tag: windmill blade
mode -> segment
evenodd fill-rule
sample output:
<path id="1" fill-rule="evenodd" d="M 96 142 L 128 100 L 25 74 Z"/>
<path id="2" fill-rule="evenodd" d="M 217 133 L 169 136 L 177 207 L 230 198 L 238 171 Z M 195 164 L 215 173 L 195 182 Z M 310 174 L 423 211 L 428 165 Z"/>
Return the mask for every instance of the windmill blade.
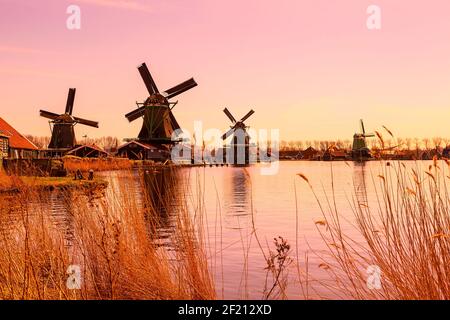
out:
<path id="1" fill-rule="evenodd" d="M 250 110 L 240 121 L 240 122 L 244 122 L 246 120 L 254 113 L 256 112 L 254 110 Z"/>
<path id="2" fill-rule="evenodd" d="M 127 118 L 129 122 L 131 122 L 144 115 L 145 111 L 145 106 L 142 106 L 126 114 L 125 117 Z"/>
<path id="3" fill-rule="evenodd" d="M 75 94 L 76 92 L 76 88 L 70 88 L 68 94 L 65 111 L 66 114 L 72 115 L 74 103 Z"/>
<path id="4" fill-rule="evenodd" d="M 43 117 L 53 120 L 57 119 L 60 115 L 50 112 L 44 110 L 40 110 L 40 116 Z"/>
<path id="5" fill-rule="evenodd" d="M 235 128 L 233 127 L 224 134 L 223 133 L 222 139 L 225 140 L 235 131 Z"/>
<path id="6" fill-rule="evenodd" d="M 176 130 L 181 129 L 181 128 L 179 124 L 174 116 L 172 111 L 170 109 L 169 114 L 170 120 L 172 124 L 173 129 Z"/>
<path id="7" fill-rule="evenodd" d="M 77 117 L 73 117 L 76 122 L 81 124 L 89 126 L 98 128 L 99 127 L 99 123 L 95 121 L 88 120 L 81 118 Z"/>
<path id="8" fill-rule="evenodd" d="M 194 79 L 192 78 L 188 80 L 163 92 L 163 95 L 168 99 L 172 98 L 194 87 L 198 85 Z"/>
<path id="9" fill-rule="evenodd" d="M 375 134 L 373 133 L 369 133 L 365 134 L 364 132 L 363 136 L 366 137 L 375 137 Z"/>
<path id="10" fill-rule="evenodd" d="M 145 63 L 142 63 L 138 68 L 138 69 L 143 80 L 145 84 L 150 95 L 152 95 L 156 93 L 159 93 L 158 89 Z"/>
<path id="11" fill-rule="evenodd" d="M 364 124 L 362 119 L 360 119 L 360 121 L 361 131 L 364 136 L 365 133 L 365 129 Z"/>
<path id="12" fill-rule="evenodd" d="M 236 122 L 236 120 L 229 110 L 226 107 L 223 111 L 231 121 L 234 125 Z"/>

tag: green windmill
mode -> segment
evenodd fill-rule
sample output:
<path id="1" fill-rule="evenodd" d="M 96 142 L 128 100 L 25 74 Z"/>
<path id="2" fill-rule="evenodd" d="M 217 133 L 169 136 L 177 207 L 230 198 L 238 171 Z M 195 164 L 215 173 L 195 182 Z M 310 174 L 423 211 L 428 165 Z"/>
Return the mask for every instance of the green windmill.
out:
<path id="1" fill-rule="evenodd" d="M 364 124 L 362 118 L 360 121 L 360 133 L 355 133 L 353 137 L 352 154 L 352 159 L 356 161 L 363 161 L 372 158 L 370 151 L 371 150 L 367 147 L 366 138 L 372 137 L 376 136 L 372 133 L 366 133 L 365 130 Z"/>

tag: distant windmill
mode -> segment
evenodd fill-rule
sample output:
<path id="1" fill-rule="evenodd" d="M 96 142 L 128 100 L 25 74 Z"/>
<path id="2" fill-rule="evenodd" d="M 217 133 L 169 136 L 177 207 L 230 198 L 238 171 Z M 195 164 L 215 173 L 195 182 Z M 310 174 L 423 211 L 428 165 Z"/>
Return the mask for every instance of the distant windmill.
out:
<path id="1" fill-rule="evenodd" d="M 186 81 L 163 92 L 159 92 L 157 87 L 145 63 L 137 67 L 148 91 L 149 96 L 144 103 L 137 103 L 138 108 L 126 114 L 125 117 L 131 122 L 143 116 L 143 124 L 138 136 L 138 140 L 142 142 L 148 142 L 157 145 L 172 144 L 171 137 L 174 130 L 181 129 L 172 112 L 173 108 L 178 102 L 169 102 L 169 100 L 190 89 L 198 85 L 193 78 Z"/>
<path id="2" fill-rule="evenodd" d="M 223 111 L 225 113 L 232 123 L 232 125 L 228 131 L 224 135 L 223 133 L 222 139 L 225 140 L 232 135 L 233 135 L 231 146 L 233 149 L 234 158 L 233 161 L 234 164 L 249 164 L 249 151 L 250 137 L 247 132 L 248 126 L 246 126 L 244 122 L 252 115 L 256 112 L 254 110 L 250 110 L 241 120 L 237 121 L 231 113 L 226 107 Z M 239 154 L 239 150 L 242 150 L 244 147 L 245 163 L 237 163 L 239 162 L 237 158 Z"/>
<path id="3" fill-rule="evenodd" d="M 352 159 L 360 161 L 365 160 L 372 158 L 372 156 L 368 147 L 367 148 L 366 138 L 372 137 L 376 136 L 372 133 L 366 133 L 365 130 L 364 124 L 362 118 L 360 121 L 360 133 L 355 133 L 353 137 L 352 155 Z"/>
<path id="4" fill-rule="evenodd" d="M 48 146 L 49 149 L 72 149 L 76 145 L 76 141 L 74 127 L 77 123 L 98 128 L 98 122 L 76 117 L 72 115 L 76 90 L 74 87 L 69 89 L 65 112 L 62 114 L 58 114 L 42 110 L 40 110 L 40 116 L 50 119 L 50 123 L 52 124 L 52 135 L 51 140 Z"/>

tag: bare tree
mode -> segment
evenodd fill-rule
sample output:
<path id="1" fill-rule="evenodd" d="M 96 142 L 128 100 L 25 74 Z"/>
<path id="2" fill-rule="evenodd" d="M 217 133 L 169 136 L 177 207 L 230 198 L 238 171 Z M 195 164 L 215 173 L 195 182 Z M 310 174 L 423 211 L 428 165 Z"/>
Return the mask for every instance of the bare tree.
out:
<path id="1" fill-rule="evenodd" d="M 25 137 L 40 149 L 44 149 L 47 148 L 50 141 L 50 137 L 46 136 L 40 136 L 26 135 Z"/>
<path id="2" fill-rule="evenodd" d="M 441 146 L 442 142 L 442 138 L 440 137 L 434 137 L 432 140 L 435 148 L 436 150 Z"/>
<path id="3" fill-rule="evenodd" d="M 425 150 L 429 150 L 429 146 L 430 140 L 429 138 L 424 138 L 422 139 L 425 149 Z"/>
<path id="4" fill-rule="evenodd" d="M 410 138 L 406 138 L 405 140 L 405 144 L 408 151 L 410 151 L 412 146 L 413 140 Z"/>

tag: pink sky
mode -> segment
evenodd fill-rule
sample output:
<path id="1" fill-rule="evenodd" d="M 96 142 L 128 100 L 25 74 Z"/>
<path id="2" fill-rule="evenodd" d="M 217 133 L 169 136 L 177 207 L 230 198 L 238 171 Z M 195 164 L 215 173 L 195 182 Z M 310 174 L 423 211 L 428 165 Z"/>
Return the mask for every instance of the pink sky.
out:
<path id="1" fill-rule="evenodd" d="M 450 2 L 446 0 L 371 0 L 261 1 L 167 0 L 163 1 L 123 0 L 42 1 L 0 0 L 0 115 L 25 134 L 49 135 L 48 121 L 38 116 L 38 109 L 63 113 L 68 87 L 77 87 L 74 115 L 100 121 L 100 130 L 77 125 L 77 135 L 135 137 L 142 121 L 129 124 L 123 115 L 133 109 L 136 100 L 142 101 L 147 93 L 136 67 L 142 62 L 147 62 L 158 86 L 163 90 L 193 76 L 200 85 L 179 97 L 179 104 L 173 111 L 183 128 L 192 129 L 194 120 L 202 120 L 206 128 L 226 129 L 229 123 L 222 110 L 226 105 L 236 117 L 241 117 L 252 107 L 256 112 L 247 123 L 255 128 L 280 128 L 281 138 L 300 140 L 350 138 L 357 127 L 359 118 L 364 118 L 368 129 L 374 130 L 386 125 L 399 136 L 421 137 L 450 136 L 450 89 Z M 382 30 L 372 32 L 366 28 L 366 9 L 371 4 L 379 5 L 382 11 Z M 82 20 L 81 30 L 70 31 L 66 27 L 66 8 L 70 3 L 81 6 Z"/>

